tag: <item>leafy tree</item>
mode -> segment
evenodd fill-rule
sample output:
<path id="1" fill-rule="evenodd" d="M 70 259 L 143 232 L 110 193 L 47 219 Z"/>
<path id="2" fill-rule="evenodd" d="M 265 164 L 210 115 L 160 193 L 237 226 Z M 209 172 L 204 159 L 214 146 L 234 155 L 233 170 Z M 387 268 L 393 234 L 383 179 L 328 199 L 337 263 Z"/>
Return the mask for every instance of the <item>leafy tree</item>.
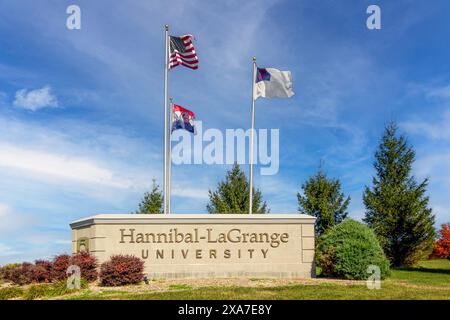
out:
<path id="1" fill-rule="evenodd" d="M 429 257 L 434 258 L 449 258 L 450 260 L 450 223 L 446 223 L 448 224 L 442 224 L 441 229 L 439 232 L 439 237 L 437 241 L 435 242 L 433 252 L 431 256 Z"/>
<path id="2" fill-rule="evenodd" d="M 152 192 L 146 192 L 140 204 L 139 203 L 139 208 L 135 214 L 159 214 L 163 212 L 163 196 L 162 192 L 157 184 L 155 179 L 153 179 Z"/>
<path id="3" fill-rule="evenodd" d="M 209 213 L 233 214 L 247 214 L 249 206 L 249 183 L 245 175 L 241 170 L 239 165 L 235 163 L 231 170 L 227 171 L 225 181 L 219 183 L 217 190 L 214 192 L 209 189 L 209 202 L 207 205 L 207 209 Z M 266 203 L 262 201 L 261 191 L 257 190 L 253 190 L 253 213 L 266 213 L 269 211 Z"/>
<path id="4" fill-rule="evenodd" d="M 341 192 L 341 185 L 339 179 L 328 179 L 321 166 L 319 170 L 314 176 L 310 177 L 308 181 L 302 185 L 303 195 L 301 193 L 297 193 L 299 208 L 300 213 L 311 215 L 316 217 L 316 225 L 315 223 L 316 234 L 320 236 L 330 228 L 335 225 L 343 221 L 348 216 L 347 208 L 350 201 L 350 197 L 345 198 L 345 194 Z"/>
<path id="5" fill-rule="evenodd" d="M 428 207 L 429 197 L 425 195 L 428 179 L 424 179 L 421 183 L 417 183 L 415 177 L 411 175 L 411 168 L 415 158 L 415 152 L 408 144 L 404 135 L 397 136 L 397 125 L 393 122 L 386 126 L 384 135 L 375 156 L 374 167 L 377 175 L 372 180 L 372 189 L 366 186 L 363 198 L 366 209 L 364 221 L 374 230 L 388 258 L 394 266 L 401 266 L 413 264 L 429 253 L 434 241 L 435 231 L 433 226 L 434 220 L 432 209 Z"/>

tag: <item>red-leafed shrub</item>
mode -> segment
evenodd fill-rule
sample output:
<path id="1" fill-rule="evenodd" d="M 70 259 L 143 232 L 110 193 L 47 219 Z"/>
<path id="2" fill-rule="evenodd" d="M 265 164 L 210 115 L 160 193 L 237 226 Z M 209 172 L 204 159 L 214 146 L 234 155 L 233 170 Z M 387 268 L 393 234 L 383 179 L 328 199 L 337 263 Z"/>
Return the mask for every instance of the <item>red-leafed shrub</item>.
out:
<path id="1" fill-rule="evenodd" d="M 82 278 L 85 279 L 89 282 L 95 281 L 96 280 L 98 276 L 97 267 L 98 266 L 96 258 L 92 255 L 87 252 L 80 252 L 80 253 L 73 255 L 70 260 L 70 264 L 72 265 L 76 265 L 80 267 L 81 275 Z"/>
<path id="2" fill-rule="evenodd" d="M 18 285 L 23 285 L 32 283 L 34 281 L 35 271 L 35 267 L 32 263 L 25 262 L 24 263 L 10 267 L 6 270 L 2 271 L 2 277 L 6 280 Z"/>
<path id="3" fill-rule="evenodd" d="M 116 286 L 132 284 L 136 284 L 142 281 L 144 277 L 143 270 L 144 272 L 144 261 L 134 256 L 130 255 L 113 255 L 109 261 L 105 262 L 101 265 L 100 274 L 100 279 L 101 285 L 106 286 Z"/>
<path id="4" fill-rule="evenodd" d="M 10 280 L 12 269 L 17 268 L 21 265 L 19 264 L 15 263 L 17 264 L 9 264 L 4 266 L 0 268 L 0 279 L 7 281 L 11 281 Z"/>
<path id="5" fill-rule="evenodd" d="M 19 264 L 10 264 L 5 266 L 4 265 L 1 269 L 0 274 L 2 280 L 9 282 L 13 282 L 12 280 L 16 275 L 14 274 L 18 272 L 14 269 L 18 269 L 22 266 Z"/>
<path id="6" fill-rule="evenodd" d="M 80 267 L 81 277 L 89 282 L 97 280 L 98 275 L 97 268 L 98 266 L 96 258 L 87 252 L 83 252 L 71 256 L 64 254 L 55 257 L 53 261 L 41 260 L 36 260 L 34 264 L 25 262 L 21 264 L 11 264 L 0 268 L 0 278 L 4 280 L 15 284 L 22 285 L 34 283 L 44 283 L 64 281 L 68 278 L 67 269 L 72 265 L 76 265 Z"/>
<path id="7" fill-rule="evenodd" d="M 3 268 L 2 273 L 2 278 L 15 284 L 22 285 L 40 282 L 51 282 L 51 269 L 52 265 L 51 262 L 43 260 L 37 260 L 34 264 L 26 262 L 19 264 L 7 266 Z"/>
<path id="8" fill-rule="evenodd" d="M 67 279 L 66 271 L 70 265 L 70 261 L 71 257 L 70 256 L 66 254 L 55 256 L 52 262 L 52 264 L 51 277 L 53 281 L 61 281 Z"/>
<path id="9" fill-rule="evenodd" d="M 35 263 L 33 273 L 33 282 L 51 282 L 52 278 L 51 277 L 52 266 L 52 262 L 45 260 L 36 260 Z"/>
<path id="10" fill-rule="evenodd" d="M 449 258 L 450 260 L 450 223 L 446 223 L 448 224 L 442 224 L 441 229 L 439 232 L 439 239 L 435 242 L 433 252 L 430 256 L 430 258 L 444 258 L 442 259 Z"/>

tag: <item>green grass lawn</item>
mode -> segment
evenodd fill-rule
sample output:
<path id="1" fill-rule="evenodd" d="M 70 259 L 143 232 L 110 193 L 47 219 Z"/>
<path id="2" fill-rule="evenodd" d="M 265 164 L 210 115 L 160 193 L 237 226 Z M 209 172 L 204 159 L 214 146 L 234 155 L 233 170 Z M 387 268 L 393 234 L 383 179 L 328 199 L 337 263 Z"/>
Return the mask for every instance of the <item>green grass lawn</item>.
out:
<path id="1" fill-rule="evenodd" d="M 404 281 L 411 284 L 415 285 L 428 286 L 440 286 L 450 288 L 450 260 L 444 259 L 438 259 L 436 260 L 431 260 L 421 261 L 418 266 L 409 268 L 393 270 L 390 280 Z"/>
<path id="2" fill-rule="evenodd" d="M 416 267 L 392 270 L 391 278 L 382 281 L 380 290 L 369 290 L 364 281 L 357 282 L 341 281 L 329 279 L 317 279 L 304 282 L 294 280 L 284 285 L 277 285 L 277 280 L 259 279 L 249 279 L 253 286 L 219 286 L 215 285 L 197 287 L 184 283 L 182 280 L 165 284 L 164 280 L 155 283 L 164 287 L 157 290 L 151 290 L 146 286 L 135 286 L 94 290 L 87 288 L 71 294 L 60 296 L 47 293 L 40 298 L 75 299 L 136 299 L 185 300 L 198 299 L 202 300 L 221 299 L 247 299 L 251 300 L 272 299 L 301 299 L 305 300 L 320 299 L 450 299 L 450 260 L 429 260 L 420 262 Z M 16 298 L 36 297 L 36 295 L 27 295 L 25 290 L 23 294 L 16 292 Z M 49 290 L 49 292 L 58 292 L 58 290 Z M 33 292 L 40 292 L 36 288 Z M 266 283 L 260 286 L 259 283 Z"/>
<path id="3" fill-rule="evenodd" d="M 412 289 L 401 288 L 390 285 L 387 285 L 379 290 L 369 290 L 365 287 L 360 285 L 348 286 L 324 284 L 314 286 L 308 285 L 293 285 L 278 287 L 266 288 L 224 287 L 208 287 L 191 290 L 172 291 L 166 292 L 130 294 L 122 293 L 118 295 L 103 294 L 81 295 L 70 298 L 75 300 L 90 299 L 116 299 L 120 300 L 124 299 L 141 300 L 205 300 L 218 299 L 231 300 L 235 299 L 256 300 L 313 300 L 328 299 L 337 300 L 341 299 L 362 300 L 385 299 L 389 300 L 400 299 L 449 299 L 450 291 L 445 292 L 438 289 L 423 289 L 418 288 Z"/>

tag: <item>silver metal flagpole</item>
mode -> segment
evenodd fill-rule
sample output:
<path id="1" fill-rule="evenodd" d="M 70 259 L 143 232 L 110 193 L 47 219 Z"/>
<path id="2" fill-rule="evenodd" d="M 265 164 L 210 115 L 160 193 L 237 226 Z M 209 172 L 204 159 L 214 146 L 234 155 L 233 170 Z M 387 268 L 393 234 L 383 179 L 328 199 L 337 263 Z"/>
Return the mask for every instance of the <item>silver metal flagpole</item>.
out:
<path id="1" fill-rule="evenodd" d="M 167 182 L 167 154 L 168 148 L 167 133 L 168 109 L 167 111 L 168 87 L 168 61 L 169 57 L 168 48 L 168 36 L 169 26 L 165 24 L 165 63 L 164 86 L 164 180 L 163 184 L 164 194 L 164 205 L 163 203 L 164 209 L 163 208 L 164 214 L 168 214 L 167 205 L 168 201 Z"/>
<path id="2" fill-rule="evenodd" d="M 171 96 L 170 100 L 169 121 L 169 138 L 168 163 L 168 213 L 170 214 L 172 213 L 171 208 L 171 178 L 172 158 L 172 153 L 171 155 L 172 149 L 172 143 L 171 139 L 172 135 L 172 127 L 171 129 L 173 118 L 173 99 Z"/>
<path id="3" fill-rule="evenodd" d="M 255 111 L 255 99 L 254 94 L 256 75 L 256 57 L 253 57 L 253 66 L 252 89 L 252 99 L 251 122 L 250 145 L 250 160 L 249 193 L 249 214 L 252 214 L 253 201 L 253 171 L 254 145 L 254 133 Z"/>

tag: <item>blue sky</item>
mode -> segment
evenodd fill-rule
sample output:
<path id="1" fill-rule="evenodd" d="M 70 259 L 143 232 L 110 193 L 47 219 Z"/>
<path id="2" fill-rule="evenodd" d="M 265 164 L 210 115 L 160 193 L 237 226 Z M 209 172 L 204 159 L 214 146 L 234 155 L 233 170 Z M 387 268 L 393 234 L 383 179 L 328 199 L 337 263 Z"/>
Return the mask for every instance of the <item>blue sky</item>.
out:
<path id="1" fill-rule="evenodd" d="M 248 128 L 250 123 L 251 57 L 257 55 L 258 65 L 292 71 L 295 95 L 292 99 L 267 100 L 259 99 L 256 104 L 256 128 L 280 128 L 280 172 L 273 176 L 255 176 L 255 185 L 261 189 L 273 213 L 293 213 L 297 211 L 296 194 L 304 181 L 317 170 L 321 159 L 329 176 L 340 178 L 345 193 L 351 195 L 350 216 L 360 220 L 363 216 L 362 191 L 371 181 L 373 156 L 386 123 L 395 119 L 416 150 L 415 177 L 430 177 L 429 196 L 438 224 L 450 221 L 450 43 L 450 3 L 444 0 L 426 1 L 234 1 L 94 1 L 48 1 L 0 0 L 0 263 L 36 259 L 70 251 L 70 221 L 100 213 L 123 213 L 133 211 L 154 177 L 161 183 L 162 175 L 163 24 L 170 23 L 172 35 L 194 34 L 201 67 L 196 71 L 179 67 L 170 73 L 170 93 L 178 103 L 193 110 L 206 128 Z M 177 213 L 205 213 L 208 189 L 215 188 L 228 166 L 184 165 L 173 167 L 173 210 Z M 382 30 L 368 30 L 366 8 L 371 4 L 380 5 L 382 14 Z M 72 4 L 81 6 L 82 30 L 68 30 L 66 8 Z"/>

